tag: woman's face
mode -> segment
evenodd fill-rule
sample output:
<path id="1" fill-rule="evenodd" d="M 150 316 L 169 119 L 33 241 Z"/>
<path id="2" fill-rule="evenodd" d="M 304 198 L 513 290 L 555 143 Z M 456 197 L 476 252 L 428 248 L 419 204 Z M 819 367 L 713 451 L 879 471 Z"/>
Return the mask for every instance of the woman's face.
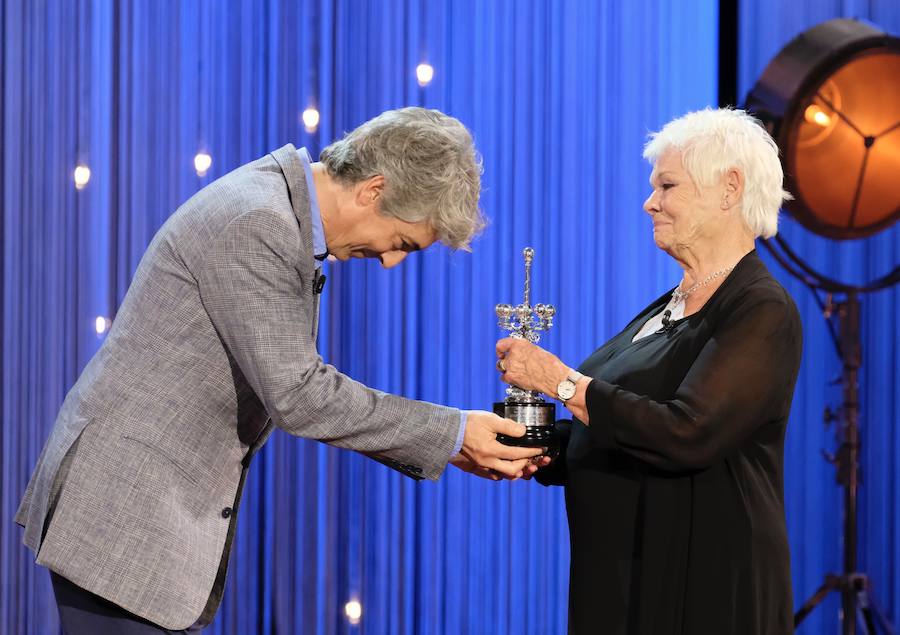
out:
<path id="1" fill-rule="evenodd" d="M 681 154 L 678 150 L 669 150 L 662 154 L 655 165 L 650 180 L 652 191 L 642 207 L 651 217 L 653 224 L 653 234 L 656 245 L 668 253 L 674 255 L 707 239 L 714 239 L 721 216 L 722 186 L 702 187 L 695 185 L 683 165 Z"/>

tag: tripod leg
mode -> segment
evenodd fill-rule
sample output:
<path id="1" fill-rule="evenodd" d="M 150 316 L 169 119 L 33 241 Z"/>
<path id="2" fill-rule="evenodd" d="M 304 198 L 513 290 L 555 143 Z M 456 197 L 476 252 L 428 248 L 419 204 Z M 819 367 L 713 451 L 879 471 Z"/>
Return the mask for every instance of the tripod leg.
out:
<path id="1" fill-rule="evenodd" d="M 889 621 L 880 606 L 871 592 L 869 592 L 867 599 L 870 613 L 873 614 L 877 618 L 879 626 L 885 635 L 897 635 L 895 628 Z"/>
<path id="2" fill-rule="evenodd" d="M 875 624 L 873 619 L 872 612 L 866 588 L 863 586 L 856 589 L 857 603 L 857 607 L 859 615 L 862 619 L 862 624 L 865 635 L 876 635 Z"/>
<path id="3" fill-rule="evenodd" d="M 830 592 L 838 588 L 840 584 L 840 578 L 832 575 L 827 575 L 824 582 L 819 588 L 802 606 L 794 615 L 794 628 L 796 629 L 801 623 L 824 599 Z"/>

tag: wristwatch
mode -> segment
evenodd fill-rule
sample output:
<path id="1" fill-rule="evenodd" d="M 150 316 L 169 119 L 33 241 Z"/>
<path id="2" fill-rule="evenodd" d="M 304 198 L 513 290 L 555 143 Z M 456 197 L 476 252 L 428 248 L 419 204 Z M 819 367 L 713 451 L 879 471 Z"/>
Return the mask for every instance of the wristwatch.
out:
<path id="1" fill-rule="evenodd" d="M 576 383 L 585 376 L 574 369 L 570 369 L 567 378 L 560 382 L 557 387 L 557 398 L 564 404 L 576 394 Z"/>

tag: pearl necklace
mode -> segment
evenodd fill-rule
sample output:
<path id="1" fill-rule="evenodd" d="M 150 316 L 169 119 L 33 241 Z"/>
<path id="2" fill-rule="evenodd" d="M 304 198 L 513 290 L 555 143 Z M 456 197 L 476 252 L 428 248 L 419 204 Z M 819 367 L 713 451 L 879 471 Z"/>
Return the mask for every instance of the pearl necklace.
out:
<path id="1" fill-rule="evenodd" d="M 724 275 L 727 275 L 732 269 L 733 271 L 735 265 L 730 266 L 715 272 L 701 282 L 695 284 L 686 291 L 681 291 L 680 286 L 675 289 L 672 295 L 673 304 L 677 304 L 684 301 L 696 290 L 701 287 L 705 286 L 714 280 Z"/>

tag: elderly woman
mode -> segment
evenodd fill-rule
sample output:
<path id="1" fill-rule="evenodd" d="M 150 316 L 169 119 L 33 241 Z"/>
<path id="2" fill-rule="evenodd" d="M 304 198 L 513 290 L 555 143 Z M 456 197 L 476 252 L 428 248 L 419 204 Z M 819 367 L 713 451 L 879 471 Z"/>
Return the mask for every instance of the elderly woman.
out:
<path id="1" fill-rule="evenodd" d="M 651 193 L 643 207 L 652 220 L 654 243 L 678 262 L 684 273 L 678 285 L 657 299 L 574 370 L 553 355 L 523 340 L 504 339 L 496 344 L 503 381 L 559 398 L 575 417 L 558 461 L 536 473 L 540 483 L 565 485 L 571 544 L 569 632 L 616 634 L 779 634 L 792 632 L 792 596 L 783 501 L 783 440 L 801 356 L 801 328 L 796 306 L 755 253 L 754 239 L 776 234 L 779 206 L 787 198 L 775 143 L 753 117 L 738 109 L 696 111 L 673 121 L 651 137 L 643 155 L 653 164 Z"/>

